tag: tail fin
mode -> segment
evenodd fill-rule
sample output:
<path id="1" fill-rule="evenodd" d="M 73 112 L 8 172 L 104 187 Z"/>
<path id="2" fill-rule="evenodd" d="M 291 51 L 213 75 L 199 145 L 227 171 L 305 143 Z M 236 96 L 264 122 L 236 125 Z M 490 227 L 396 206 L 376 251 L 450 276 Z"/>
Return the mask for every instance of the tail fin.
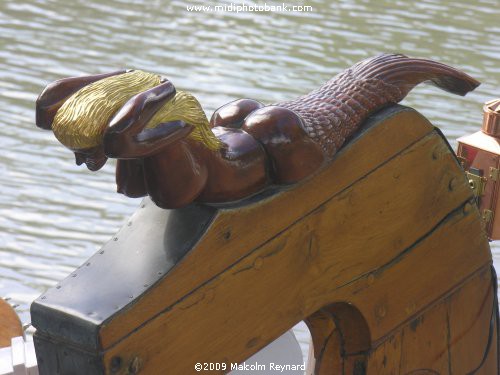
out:
<path id="1" fill-rule="evenodd" d="M 441 89 L 451 93 L 463 96 L 480 85 L 480 82 L 461 71 L 441 63 L 426 59 L 412 58 L 399 54 L 384 54 L 379 56 L 361 61 L 352 68 L 352 72 L 359 78 L 376 78 L 397 86 L 406 94 L 417 85 L 423 82 L 428 81 Z"/>

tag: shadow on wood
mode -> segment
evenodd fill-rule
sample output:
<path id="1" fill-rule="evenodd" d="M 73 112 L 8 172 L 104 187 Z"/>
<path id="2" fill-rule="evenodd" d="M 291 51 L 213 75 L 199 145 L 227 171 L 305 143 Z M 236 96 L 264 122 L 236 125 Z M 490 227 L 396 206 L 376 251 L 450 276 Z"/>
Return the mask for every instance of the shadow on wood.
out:
<path id="1" fill-rule="evenodd" d="M 37 330 L 35 341 L 41 374 L 193 374 L 196 362 L 241 363 L 303 319 L 308 323 L 314 341 L 315 374 L 454 374 L 463 373 L 492 374 L 498 371 L 497 319 L 490 251 L 468 183 L 444 137 L 424 118 L 411 108 L 392 106 L 371 117 L 354 140 L 340 152 L 332 164 L 302 184 L 231 207 L 190 206 L 173 212 L 159 209 L 146 199 L 125 227 L 83 266 L 32 304 L 32 321 Z"/>

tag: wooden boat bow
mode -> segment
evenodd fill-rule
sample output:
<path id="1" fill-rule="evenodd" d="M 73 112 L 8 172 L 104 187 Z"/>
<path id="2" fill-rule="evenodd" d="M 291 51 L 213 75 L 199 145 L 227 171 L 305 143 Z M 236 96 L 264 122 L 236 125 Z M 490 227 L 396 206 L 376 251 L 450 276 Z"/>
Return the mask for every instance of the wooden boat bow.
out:
<path id="1" fill-rule="evenodd" d="M 292 188 L 274 190 L 234 205 L 214 206 L 196 204 L 174 210 L 159 209 L 148 198 L 115 237 L 71 275 L 35 301 L 31 308 L 40 374 L 192 374 L 196 362 L 238 363 L 245 360 L 303 319 L 307 322 L 313 338 L 313 374 L 449 374 L 461 373 L 492 374 L 498 372 L 498 322 L 491 254 L 466 178 L 446 140 L 423 116 L 411 108 L 395 105 L 373 114 L 329 165 Z"/>

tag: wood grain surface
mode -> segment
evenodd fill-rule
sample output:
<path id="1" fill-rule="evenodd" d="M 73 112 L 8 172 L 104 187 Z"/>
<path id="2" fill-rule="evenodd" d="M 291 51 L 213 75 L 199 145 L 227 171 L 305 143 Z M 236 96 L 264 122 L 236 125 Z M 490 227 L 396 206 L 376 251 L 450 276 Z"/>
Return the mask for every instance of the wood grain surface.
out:
<path id="1" fill-rule="evenodd" d="M 395 374 L 459 374 L 480 364 L 488 339 L 492 308 L 491 255 L 477 209 L 470 203 L 471 192 L 464 175 L 442 135 L 415 111 L 398 107 L 373 122 L 363 134 L 341 153 L 330 166 L 303 184 L 257 203 L 234 209 L 221 209 L 201 240 L 176 267 L 137 301 L 101 328 L 100 336 L 106 373 L 193 374 L 195 363 L 212 362 L 238 363 L 251 356 L 301 320 L 306 320 L 313 335 L 316 374 L 344 373 Z M 495 368 L 497 359 L 495 343 L 481 371 Z M 116 368 L 117 358 L 123 366 Z M 464 355 L 468 349 L 474 355 Z"/>
<path id="2" fill-rule="evenodd" d="M 20 320 L 18 316 L 12 307 L 4 300 L 0 298 L 0 347 L 6 347 L 11 346 L 11 338 L 21 336 L 23 336 L 23 332 L 22 327 Z"/>

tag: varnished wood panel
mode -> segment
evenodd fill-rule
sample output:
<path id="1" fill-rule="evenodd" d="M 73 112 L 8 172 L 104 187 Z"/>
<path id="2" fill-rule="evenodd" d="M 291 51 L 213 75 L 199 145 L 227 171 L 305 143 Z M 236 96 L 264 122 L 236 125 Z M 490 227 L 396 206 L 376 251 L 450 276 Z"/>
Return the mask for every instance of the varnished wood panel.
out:
<path id="1" fill-rule="evenodd" d="M 398 374 L 408 374 L 420 371 L 431 370 L 439 374 L 449 374 L 448 338 L 447 319 L 447 304 L 440 304 L 422 315 L 413 319 L 410 323 L 403 328 L 401 335 L 401 353 L 399 370 Z"/>
<path id="2" fill-rule="evenodd" d="M 19 318 L 15 312 L 9 304 L 0 298 L 0 347 L 6 347 L 11 346 L 11 338 L 23 335 L 22 327 Z"/>
<path id="3" fill-rule="evenodd" d="M 341 353 L 341 335 L 330 315 L 323 311 L 318 311 L 310 316 L 306 321 L 308 327 L 312 338 L 311 348 L 314 352 L 310 354 L 310 360 L 315 362 L 309 364 L 310 368 L 309 374 L 322 375 L 341 374 L 343 370 L 343 359 Z"/>
<path id="4" fill-rule="evenodd" d="M 401 340 L 402 342 L 401 333 L 402 329 L 400 329 L 388 337 L 386 339 L 382 344 L 372 350 L 368 359 L 367 374 L 380 375 L 400 375 L 401 349 Z"/>
<path id="5" fill-rule="evenodd" d="M 487 264 L 477 271 L 462 283 L 458 284 L 453 292 L 432 305 L 394 332 L 371 351 L 368 360 L 367 374 L 427 374 L 453 375 L 470 374 L 498 374 L 498 363 L 496 337 L 496 325 L 490 330 L 493 296 L 492 290 L 491 267 Z M 491 333 L 491 345 L 488 350 L 488 340 Z"/>
<path id="6" fill-rule="evenodd" d="M 448 315 L 450 358 L 450 374 L 468 374 L 479 367 L 485 354 L 490 354 L 490 359 L 485 361 L 485 365 L 476 374 L 496 374 L 498 369 L 495 359 L 496 355 L 496 328 L 490 329 L 493 310 L 493 287 L 491 277 L 491 269 L 487 267 L 450 298 Z M 488 336 L 492 333 L 491 345 L 487 351 Z"/>
<path id="7" fill-rule="evenodd" d="M 162 313 L 105 352 L 105 363 L 108 367 L 115 356 L 126 364 L 137 360 L 144 374 L 162 372 L 176 374 L 190 373 L 196 362 L 242 361 L 274 339 L 297 322 L 333 301 L 352 302 L 367 320 L 372 340 L 382 340 L 415 317 L 429 305 L 451 292 L 454 287 L 490 260 L 488 244 L 481 232 L 478 212 L 467 203 L 471 193 L 461 171 L 440 136 L 434 132 L 418 141 L 348 187 L 280 233 L 276 226 L 291 218 L 296 209 L 290 196 L 287 205 L 267 212 L 255 226 L 269 230 L 277 236 L 258 246 L 262 235 L 259 229 L 249 231 L 247 218 L 253 215 L 242 209 L 240 216 L 232 221 L 235 251 L 234 263 L 168 308 Z M 219 236 L 205 238 L 213 242 L 204 249 L 212 258 L 206 264 L 215 264 L 227 262 L 225 250 L 216 246 Z M 163 302 L 185 288 L 187 281 L 174 271 L 167 278 L 175 289 L 163 296 Z M 335 185 L 336 175 L 324 176 L 322 186 Z M 239 257 L 243 244 L 250 248 L 253 242 L 254 249 Z M 179 271 L 192 264 L 187 260 L 180 263 Z M 311 182 L 305 196 L 315 195 Z M 220 335 L 221 327 L 232 334 Z M 204 276 L 215 270 L 207 267 Z M 219 224 L 216 220 L 213 229 L 215 234 Z M 150 311 L 136 310 L 146 316 Z M 236 230 L 243 221 L 246 226 Z M 198 258 L 206 259 L 201 251 Z"/>
<path id="8" fill-rule="evenodd" d="M 455 211 L 428 236 L 396 258 L 393 262 L 387 264 L 349 284 L 339 290 L 342 298 L 346 298 L 360 309 L 369 324 L 373 341 L 381 340 L 403 322 L 409 320 L 442 295 L 452 291 L 454 286 L 459 284 L 475 271 L 491 261 L 488 245 L 484 236 L 478 237 L 484 239 L 471 248 L 470 232 L 481 233 L 479 218 L 475 213 L 463 212 L 468 203 Z"/>
<path id="9" fill-rule="evenodd" d="M 432 127 L 426 119 L 414 110 L 402 107 L 395 107 L 382 113 L 385 117 L 374 116 L 370 121 L 377 124 L 371 127 L 360 137 L 345 148 L 337 157 L 334 163 L 314 177 L 289 191 L 247 207 L 222 211 L 208 230 L 206 235 L 168 276 L 169 282 L 161 282 L 138 301 L 107 323 L 100 332 L 100 338 L 103 348 L 109 347 L 142 324 L 155 316 L 167 306 L 173 305 L 198 286 L 203 284 L 225 270 L 250 252 L 284 230 L 312 210 L 366 176 L 371 171 L 381 166 L 400 152 L 432 131 Z M 429 150 L 422 163 L 426 163 L 428 159 L 439 160 L 447 151 L 445 144 L 441 144 L 434 150 Z M 358 234 L 367 228 L 359 228 Z M 388 177 L 397 180 L 397 175 Z M 463 190 L 463 184 L 458 185 Z M 418 185 L 423 181 L 416 181 Z"/>
<path id="10" fill-rule="evenodd" d="M 337 374 L 344 373 L 349 374 L 353 373 L 356 374 L 365 369 L 366 365 L 367 355 L 371 347 L 370 333 L 366 321 L 363 316 L 355 306 L 342 302 L 328 305 L 304 319 L 310 330 L 313 342 L 312 343 L 314 350 L 312 357 L 314 361 L 314 368 L 313 372 L 317 375 Z"/>

